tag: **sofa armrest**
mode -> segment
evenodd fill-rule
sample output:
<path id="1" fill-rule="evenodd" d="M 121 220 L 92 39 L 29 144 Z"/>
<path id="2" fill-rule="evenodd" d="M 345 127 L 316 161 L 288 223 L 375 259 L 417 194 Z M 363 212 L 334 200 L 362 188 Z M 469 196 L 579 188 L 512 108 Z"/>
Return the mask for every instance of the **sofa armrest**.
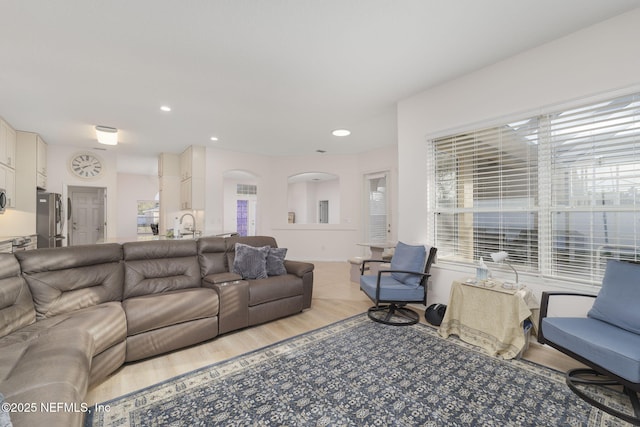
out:
<path id="1" fill-rule="evenodd" d="M 224 272 L 222 273 L 216 273 L 210 274 L 202 278 L 202 286 L 211 288 L 213 285 L 222 283 L 231 282 L 242 280 L 242 276 L 239 274 L 231 272 Z"/>
<path id="2" fill-rule="evenodd" d="M 218 293 L 220 304 L 218 319 L 218 332 L 221 334 L 249 326 L 249 283 L 243 280 L 239 280 L 234 282 L 217 283 L 210 286 Z"/>
<path id="3" fill-rule="evenodd" d="M 285 268 L 288 274 L 292 274 L 302 278 L 305 274 L 314 271 L 314 264 L 306 262 L 286 260 L 285 259 L 284 264 Z"/>
<path id="4" fill-rule="evenodd" d="M 586 297 L 589 298 L 596 298 L 598 295 L 590 294 L 573 292 L 555 291 L 543 291 L 542 294 L 540 308 L 540 312 L 538 324 L 538 343 L 544 344 L 545 342 L 542 330 L 542 325 L 543 319 L 547 317 L 550 300 L 554 297 L 561 296 L 579 297 L 582 298 Z"/>

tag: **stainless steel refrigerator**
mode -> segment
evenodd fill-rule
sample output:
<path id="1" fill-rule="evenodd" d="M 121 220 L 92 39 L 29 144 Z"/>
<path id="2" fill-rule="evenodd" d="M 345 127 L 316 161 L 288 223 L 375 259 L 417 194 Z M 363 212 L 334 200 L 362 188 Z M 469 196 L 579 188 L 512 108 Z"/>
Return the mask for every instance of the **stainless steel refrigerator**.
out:
<path id="1" fill-rule="evenodd" d="M 61 247 L 65 238 L 62 234 L 64 225 L 65 218 L 62 199 L 62 195 L 57 193 L 37 193 L 37 215 L 36 219 L 37 245 L 38 248 L 46 248 Z"/>

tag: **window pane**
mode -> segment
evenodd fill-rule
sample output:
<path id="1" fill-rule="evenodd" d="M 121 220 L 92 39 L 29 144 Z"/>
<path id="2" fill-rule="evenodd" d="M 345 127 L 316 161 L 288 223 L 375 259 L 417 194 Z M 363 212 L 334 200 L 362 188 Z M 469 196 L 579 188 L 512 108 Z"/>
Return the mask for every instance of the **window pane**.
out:
<path id="1" fill-rule="evenodd" d="M 531 236 L 535 235 L 537 248 L 537 218 L 535 211 L 537 199 L 537 133 L 530 130 L 533 119 L 515 126 L 504 126 L 486 129 L 436 140 L 435 144 L 437 233 L 436 238 L 440 257 L 472 262 L 500 250 L 512 250 L 516 256 L 514 260 L 528 266 L 537 266 L 537 251 L 523 245 L 531 245 Z"/>
<path id="2" fill-rule="evenodd" d="M 629 261 L 640 261 L 638 234 L 638 228 L 640 224 L 640 212 L 614 212 L 572 211 L 570 212 L 556 212 L 553 216 L 553 246 L 552 251 L 556 274 L 572 274 L 584 279 L 597 281 L 601 279 L 607 259 L 615 259 Z"/>
<path id="3" fill-rule="evenodd" d="M 153 227 L 157 227 L 159 220 L 159 201 L 137 201 L 137 234 L 153 234 Z"/>
<path id="4" fill-rule="evenodd" d="M 387 241 L 388 227 L 387 207 L 388 203 L 387 198 L 387 178 L 385 174 L 372 177 L 366 177 L 366 182 L 368 189 L 368 202 L 367 237 L 369 242 L 381 243 Z"/>

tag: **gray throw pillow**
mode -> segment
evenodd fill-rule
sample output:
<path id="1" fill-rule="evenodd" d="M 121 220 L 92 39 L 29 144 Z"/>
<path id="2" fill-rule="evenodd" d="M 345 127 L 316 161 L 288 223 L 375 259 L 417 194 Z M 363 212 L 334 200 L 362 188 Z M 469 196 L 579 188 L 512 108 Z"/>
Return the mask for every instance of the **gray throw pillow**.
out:
<path id="1" fill-rule="evenodd" d="M 269 246 L 255 247 L 239 243 L 235 243 L 235 257 L 233 265 L 233 272 L 241 275 L 243 279 L 260 279 L 267 278 L 266 260 L 269 250 Z"/>
<path id="2" fill-rule="evenodd" d="M 10 419 L 9 412 L 4 410 L 0 408 L 0 427 L 11 427 L 12 423 Z M 4 398 L 2 394 L 0 394 L 0 404 L 5 402 Z"/>
<path id="3" fill-rule="evenodd" d="M 284 265 L 284 260 L 287 252 L 287 248 L 270 248 L 266 261 L 266 265 L 267 271 L 268 276 L 277 276 L 287 274 L 286 269 Z"/>

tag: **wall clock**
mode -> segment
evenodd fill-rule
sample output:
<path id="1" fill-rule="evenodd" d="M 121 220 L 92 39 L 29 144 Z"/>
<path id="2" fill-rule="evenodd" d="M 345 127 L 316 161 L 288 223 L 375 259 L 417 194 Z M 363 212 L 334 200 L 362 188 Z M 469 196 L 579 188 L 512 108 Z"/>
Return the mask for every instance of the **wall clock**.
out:
<path id="1" fill-rule="evenodd" d="M 72 156 L 69 163 L 69 167 L 72 174 L 80 178 L 87 179 L 96 178 L 103 174 L 104 167 L 101 159 L 96 154 L 85 152 L 83 153 L 77 153 Z"/>

